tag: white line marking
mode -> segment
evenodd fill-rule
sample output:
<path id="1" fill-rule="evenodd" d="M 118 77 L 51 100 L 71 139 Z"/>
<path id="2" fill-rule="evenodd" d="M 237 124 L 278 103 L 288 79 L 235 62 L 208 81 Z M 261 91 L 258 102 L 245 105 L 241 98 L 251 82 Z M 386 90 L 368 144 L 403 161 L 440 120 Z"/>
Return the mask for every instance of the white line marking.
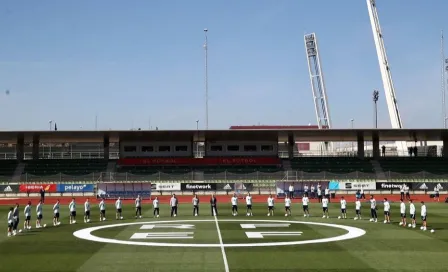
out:
<path id="1" fill-rule="evenodd" d="M 225 249 L 222 238 L 221 232 L 219 226 L 218 220 L 216 215 L 214 212 L 214 217 L 218 234 L 219 240 L 220 245 L 223 258 L 225 270 L 226 272 L 230 272 L 229 267 L 225 251 Z"/>
<path id="2" fill-rule="evenodd" d="M 217 248 L 222 246 L 231 248 L 242 247 L 263 247 L 286 246 L 310 244 L 334 242 L 339 241 L 357 238 L 366 234 L 365 230 L 358 228 L 349 226 L 334 224 L 303 221 L 268 220 L 228 219 L 221 219 L 220 222 L 251 222 L 264 223 L 268 222 L 313 225 L 318 226 L 331 227 L 345 230 L 348 232 L 342 235 L 325 238 L 306 240 L 282 242 L 249 243 L 216 244 L 164 243 L 150 242 L 130 241 L 99 237 L 92 234 L 92 232 L 103 229 L 119 227 L 125 227 L 134 225 L 170 223 L 176 222 L 177 223 L 190 223 L 194 222 L 198 223 L 209 222 L 213 222 L 216 220 L 207 219 L 205 220 L 188 220 L 162 221 L 132 222 L 98 226 L 82 229 L 74 232 L 73 235 L 80 239 L 104 243 L 130 245 L 146 246 L 173 247 L 207 248 Z"/>
<path id="3" fill-rule="evenodd" d="M 303 232 L 246 232 L 247 237 L 250 238 L 263 238 L 266 236 L 301 236 Z"/>
<path id="4" fill-rule="evenodd" d="M 154 233 L 134 233 L 131 237 L 130 239 L 193 239 L 194 232 L 158 232 Z"/>
<path id="5" fill-rule="evenodd" d="M 164 225 L 144 225 L 139 229 L 146 230 L 151 230 L 155 228 L 167 228 L 184 229 L 194 229 L 195 226 L 194 225 L 186 224 L 168 224 Z"/>
<path id="6" fill-rule="evenodd" d="M 240 224 L 241 228 L 246 229 L 264 228 L 284 227 L 288 227 L 292 224 Z"/>

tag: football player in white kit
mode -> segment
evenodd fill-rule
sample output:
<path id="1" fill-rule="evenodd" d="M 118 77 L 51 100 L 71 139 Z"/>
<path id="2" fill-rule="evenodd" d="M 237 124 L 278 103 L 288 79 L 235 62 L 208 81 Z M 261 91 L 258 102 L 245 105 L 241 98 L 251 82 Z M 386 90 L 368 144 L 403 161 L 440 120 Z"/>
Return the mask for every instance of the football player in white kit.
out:
<path id="1" fill-rule="evenodd" d="M 246 216 L 253 216 L 252 211 L 252 197 L 250 193 L 249 192 L 245 199 L 246 201 L 247 208 L 246 209 Z"/>
<path id="2" fill-rule="evenodd" d="M 139 194 L 135 200 L 135 206 L 136 210 L 135 214 L 135 218 L 142 218 L 142 212 L 141 203 L 142 201 L 140 196 Z"/>
<path id="3" fill-rule="evenodd" d="M 347 203 L 345 199 L 343 198 L 345 197 L 341 197 L 340 203 L 341 209 L 341 217 L 342 219 L 346 219 L 347 218 L 347 214 L 346 209 Z"/>
<path id="4" fill-rule="evenodd" d="M 72 198 L 72 200 L 69 205 L 69 209 L 70 213 L 69 220 L 70 224 L 75 224 L 76 222 L 76 207 L 75 198 Z"/>
<path id="5" fill-rule="evenodd" d="M 90 221 L 90 212 L 91 208 L 90 204 L 89 199 L 86 199 L 85 203 L 84 204 L 84 223 L 89 223 Z"/>
<path id="6" fill-rule="evenodd" d="M 20 222 L 20 216 L 19 205 L 17 202 L 13 210 L 13 230 L 12 230 L 14 237 L 17 233 L 17 229 Z M 19 231 L 20 233 L 20 230 Z"/>
<path id="7" fill-rule="evenodd" d="M 29 201 L 27 205 L 24 209 L 25 220 L 24 225 L 24 230 L 30 230 L 31 228 L 31 223 L 30 225 L 31 217 L 31 202 Z"/>
<path id="8" fill-rule="evenodd" d="M 422 200 L 421 203 L 421 215 L 422 223 L 421 230 L 426 231 L 427 229 L 427 209 L 425 204 Z"/>
<path id="9" fill-rule="evenodd" d="M 269 195 L 268 200 L 267 198 L 268 208 L 268 212 L 267 216 L 274 216 L 274 202 L 275 202 L 273 197 L 271 196 L 273 195 Z"/>
<path id="10" fill-rule="evenodd" d="M 308 217 L 310 216 L 309 211 L 309 199 L 307 194 L 305 194 L 302 198 L 302 203 L 303 207 L 304 217 Z"/>
<path id="11" fill-rule="evenodd" d="M 285 200 L 285 217 L 287 216 L 291 216 L 291 209 L 290 209 L 292 201 L 291 200 L 288 195 L 287 197 L 286 195 Z"/>
<path id="12" fill-rule="evenodd" d="M 159 202 L 158 197 L 154 197 L 156 198 L 153 201 L 153 216 L 158 218 L 159 216 Z"/>
<path id="13" fill-rule="evenodd" d="M 10 207 L 7 217 L 7 221 L 8 227 L 7 236 L 9 237 L 13 235 L 13 230 L 14 218 L 13 214 L 14 208 L 12 207 Z"/>
<path id="14" fill-rule="evenodd" d="M 390 204 L 388 200 L 386 199 L 388 198 L 384 198 L 383 206 L 384 210 L 384 224 L 390 223 Z"/>
<path id="15" fill-rule="evenodd" d="M 238 214 L 238 199 L 236 195 L 235 193 L 231 199 L 232 209 L 232 214 L 233 216 L 237 216 Z"/>
<path id="16" fill-rule="evenodd" d="M 106 219 L 106 206 L 104 198 L 103 198 L 99 204 L 100 214 L 100 221 L 105 221 Z"/>
<path id="17" fill-rule="evenodd" d="M 199 201 L 200 201 L 196 194 L 195 194 L 192 200 L 193 208 L 193 216 L 198 216 L 199 214 Z"/>
<path id="18" fill-rule="evenodd" d="M 370 200 L 371 217 L 370 222 L 377 222 L 377 213 L 376 209 L 377 211 L 376 201 L 373 195 L 371 195 Z"/>
<path id="19" fill-rule="evenodd" d="M 357 198 L 355 202 L 355 215 L 356 213 L 354 220 L 359 220 L 357 219 L 361 220 L 361 202 L 359 198 Z"/>
<path id="20" fill-rule="evenodd" d="M 401 226 L 406 227 L 407 223 L 406 225 L 406 206 L 403 199 L 401 199 L 400 202 L 400 208 L 401 222 L 398 224 Z"/>
<path id="21" fill-rule="evenodd" d="M 41 223 L 43 216 L 43 204 L 41 199 L 36 207 L 37 220 L 36 221 L 36 228 L 40 228 L 43 227 Z"/>
<path id="22" fill-rule="evenodd" d="M 409 200 L 409 208 L 410 212 L 411 224 L 408 225 L 408 227 L 410 227 L 415 228 L 416 226 L 416 212 L 415 205 L 414 205 L 412 200 Z"/>
<path id="23" fill-rule="evenodd" d="M 122 202 L 121 197 L 119 197 L 116 202 L 115 204 L 116 210 L 116 220 L 121 220 L 123 219 L 122 214 Z"/>
<path id="24" fill-rule="evenodd" d="M 328 205 L 329 201 L 327 197 L 324 194 L 322 201 L 323 214 L 322 218 L 329 218 L 329 214 Z"/>
<path id="25" fill-rule="evenodd" d="M 178 202 L 177 198 L 176 198 L 175 194 L 173 194 L 171 199 L 170 200 L 171 213 L 171 217 L 175 217 L 177 216 Z"/>
<path id="26" fill-rule="evenodd" d="M 53 207 L 53 226 L 57 226 L 60 225 L 59 219 L 60 213 L 59 214 L 60 204 L 59 200 L 57 200 L 57 201 Z"/>

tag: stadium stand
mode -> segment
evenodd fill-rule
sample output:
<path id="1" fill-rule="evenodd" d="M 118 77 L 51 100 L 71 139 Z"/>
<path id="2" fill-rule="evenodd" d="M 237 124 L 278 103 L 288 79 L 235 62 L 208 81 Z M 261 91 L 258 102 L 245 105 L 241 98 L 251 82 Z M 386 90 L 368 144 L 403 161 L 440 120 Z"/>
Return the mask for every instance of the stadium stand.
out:
<path id="1" fill-rule="evenodd" d="M 279 159 L 278 164 L 270 165 L 251 165 L 240 164 L 234 165 L 230 164 L 212 165 L 201 164 L 193 165 L 120 165 L 120 161 L 117 164 L 116 172 L 121 173 L 127 173 L 132 175 L 149 176 L 156 176 L 156 179 L 163 181 L 164 180 L 184 180 L 189 181 L 193 180 L 214 181 L 222 180 L 223 182 L 227 179 L 238 180 L 251 180 L 278 179 L 283 177 L 282 166 Z"/>
<path id="2" fill-rule="evenodd" d="M 415 174 L 421 172 L 426 172 L 430 174 L 439 175 L 443 175 L 448 174 L 448 158 L 438 157 L 384 157 L 379 160 L 379 162 L 384 172 L 390 172 L 402 174 Z"/>
<path id="3" fill-rule="evenodd" d="M 18 164 L 18 161 L 16 160 L 0 160 L 0 181 L 6 181 L 10 180 L 13 175 L 16 168 Z"/>
<path id="4" fill-rule="evenodd" d="M 300 158 L 295 158 L 291 160 L 291 166 L 292 170 L 301 171 L 310 173 L 327 172 L 339 174 L 353 173 L 354 172 L 373 173 L 374 171 L 372 165 L 368 159 L 361 159 L 354 157 L 302 157 Z"/>
<path id="5" fill-rule="evenodd" d="M 101 172 L 105 171 L 107 167 L 108 161 L 103 159 L 66 159 L 54 160 L 48 159 L 42 160 L 32 160 L 26 161 L 26 166 L 25 166 L 23 174 L 33 175 L 38 176 L 46 176 L 58 174 L 63 174 L 77 176 L 85 175 L 97 172 Z"/>

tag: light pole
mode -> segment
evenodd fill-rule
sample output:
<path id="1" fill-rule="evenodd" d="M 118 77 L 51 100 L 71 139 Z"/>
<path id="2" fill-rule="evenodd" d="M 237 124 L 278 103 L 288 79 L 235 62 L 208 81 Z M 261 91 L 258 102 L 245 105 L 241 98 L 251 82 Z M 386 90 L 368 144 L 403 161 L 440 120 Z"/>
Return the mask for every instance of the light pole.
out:
<path id="1" fill-rule="evenodd" d="M 50 140 L 49 147 L 49 155 L 51 159 L 52 157 L 52 152 L 51 148 L 52 144 Z M 52 130 L 52 126 L 53 120 L 49 120 L 49 128 L 50 132 Z"/>
<path id="2" fill-rule="evenodd" d="M 375 127 L 377 130 L 378 126 L 378 111 L 377 104 L 379 97 L 379 91 L 375 90 L 373 92 L 374 111 L 374 121 Z"/>
<path id="3" fill-rule="evenodd" d="M 354 129 L 354 119 L 352 119 L 354 118 L 350 119 L 351 125 L 351 129 Z M 354 142 L 352 141 L 351 146 L 352 144 L 351 150 L 352 148 L 352 152 L 354 152 Z"/>
<path id="4" fill-rule="evenodd" d="M 200 156 L 199 155 L 199 128 L 198 123 L 199 125 L 199 120 L 196 120 L 196 127 L 197 133 L 196 148 L 196 157 Z"/>
<path id="5" fill-rule="evenodd" d="M 205 41 L 204 45 L 205 57 L 205 107 L 206 115 L 205 126 L 208 131 L 209 120 L 208 105 L 208 39 L 207 35 L 208 29 L 206 28 L 204 29 Z"/>

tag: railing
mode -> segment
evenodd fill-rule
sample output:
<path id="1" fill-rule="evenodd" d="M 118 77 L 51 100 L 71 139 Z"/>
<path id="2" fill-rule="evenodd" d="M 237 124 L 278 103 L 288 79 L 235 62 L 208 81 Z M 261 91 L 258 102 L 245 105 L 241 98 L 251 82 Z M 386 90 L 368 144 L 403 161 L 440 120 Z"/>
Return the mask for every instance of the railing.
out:
<path id="1" fill-rule="evenodd" d="M 196 181 L 222 181 L 222 182 L 239 180 L 256 181 L 276 181 L 283 180 L 288 181 L 299 180 L 357 180 L 376 179 L 376 174 L 372 173 L 357 172 L 345 173 L 318 172 L 314 173 L 299 171 L 281 171 L 269 173 L 263 172 L 239 173 L 226 171 L 218 173 L 208 173 L 198 172 L 178 173 L 158 172 L 151 174 L 138 174 L 113 172 L 109 173 L 103 172 L 93 173 L 86 175 L 68 175 L 61 173 L 53 175 L 43 176 L 38 176 L 30 174 L 23 174 L 20 178 L 20 182 L 32 182 L 55 183 L 79 181 L 79 182 L 116 181 L 122 182 L 131 181 L 147 181 L 152 182 L 175 181 L 193 182 Z M 448 174 L 444 175 L 438 175 L 426 172 L 420 172 L 412 174 L 403 174 L 391 172 L 385 172 L 387 179 L 416 179 L 420 180 L 427 179 L 448 179 Z M 11 176 L 0 176 L 0 182 L 11 182 Z"/>
<path id="2" fill-rule="evenodd" d="M 81 151 L 79 152 L 39 152 L 39 159 L 104 159 L 104 151 Z M 0 160 L 12 160 L 17 159 L 16 153 L 12 152 L 7 152 L 5 153 L 0 153 Z M 33 160 L 33 152 L 24 152 L 24 160 Z M 109 152 L 109 159 L 119 159 L 119 152 Z"/>
<path id="3" fill-rule="evenodd" d="M 53 152 L 45 151 L 39 153 L 39 159 L 104 159 L 104 151 L 73 151 L 69 152 L 51 151 Z M 358 155 L 357 150 L 343 150 L 333 151 L 313 150 L 308 151 L 294 151 L 292 156 L 296 158 L 301 157 L 357 157 Z M 12 160 L 17 159 L 16 152 L 4 152 L 0 154 L 0 160 Z M 409 157 L 410 155 L 406 152 L 386 151 L 385 156 L 388 157 Z M 193 154 L 195 158 L 201 158 L 205 156 L 205 151 L 194 151 Z M 109 153 L 109 159 L 119 159 L 119 152 L 115 151 Z M 279 158 L 289 158 L 289 154 L 288 151 L 279 151 L 278 154 Z M 24 160 L 33 160 L 32 152 L 24 152 Z M 369 158 L 373 156 L 372 150 L 364 150 L 364 157 Z M 425 157 L 425 154 L 419 154 L 419 157 Z M 440 157 L 440 154 L 436 155 Z"/>
<path id="4" fill-rule="evenodd" d="M 281 171 L 269 173 L 265 172 L 237 173 L 226 171 L 218 173 L 212 173 L 194 172 L 180 173 L 158 172 L 151 174 L 140 174 L 112 172 L 100 172 L 77 176 L 73 175 L 68 175 L 61 173 L 53 175 L 43 176 L 38 176 L 30 174 L 23 174 L 20 178 L 20 182 L 60 183 L 67 182 L 96 182 L 100 181 L 107 182 L 129 182 L 134 181 L 165 182 L 174 181 L 178 182 L 213 181 L 217 182 L 238 181 L 258 181 L 262 182 L 279 181 L 284 181 L 343 180 L 376 180 L 376 173 L 370 173 L 359 172 L 343 173 L 319 172 L 314 173 L 299 171 Z M 448 180 L 448 174 L 435 174 L 424 171 L 410 174 L 387 171 L 385 174 L 387 180 L 397 180 L 401 179 L 406 180 Z M 12 176 L 0 176 L 0 182 L 11 182 Z"/>

